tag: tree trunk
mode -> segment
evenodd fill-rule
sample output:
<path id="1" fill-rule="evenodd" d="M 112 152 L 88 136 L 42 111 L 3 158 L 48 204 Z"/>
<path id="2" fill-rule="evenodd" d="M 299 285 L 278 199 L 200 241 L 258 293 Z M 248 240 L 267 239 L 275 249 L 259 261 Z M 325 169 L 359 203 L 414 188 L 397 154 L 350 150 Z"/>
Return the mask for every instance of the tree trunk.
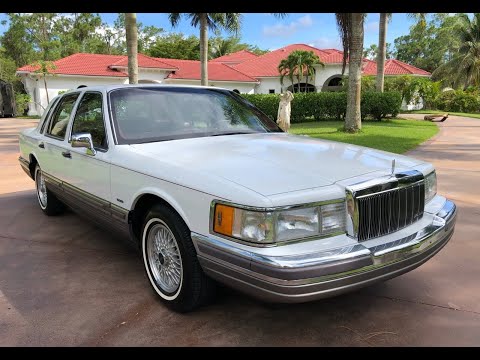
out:
<path id="1" fill-rule="evenodd" d="M 200 13 L 200 51 L 201 73 L 201 86 L 208 86 L 208 30 L 207 17 L 207 13 Z"/>
<path id="2" fill-rule="evenodd" d="M 128 66 L 129 84 L 138 84 L 138 56 L 137 58 L 138 50 L 138 36 L 136 20 L 136 13 L 125 13 L 125 22 L 126 38 L 127 46 Z"/>
<path id="3" fill-rule="evenodd" d="M 360 13 L 351 13 L 351 30 L 349 61 L 349 74 L 347 100 L 347 107 L 344 127 L 346 132 L 356 132 L 361 129 L 361 111 L 360 107 L 361 99 L 361 77 L 363 53 L 364 29 L 364 14 Z"/>
<path id="4" fill-rule="evenodd" d="M 48 106 L 49 102 L 49 98 L 47 84 L 46 78 L 46 74 L 42 74 L 45 76 L 43 76 L 44 82 L 44 87 L 46 92 L 47 104 Z"/>
<path id="5" fill-rule="evenodd" d="M 387 24 L 388 20 L 387 13 L 380 13 L 379 34 L 378 52 L 376 59 L 377 66 L 376 89 L 379 93 L 384 91 L 384 76 L 386 53 L 386 44 Z"/>

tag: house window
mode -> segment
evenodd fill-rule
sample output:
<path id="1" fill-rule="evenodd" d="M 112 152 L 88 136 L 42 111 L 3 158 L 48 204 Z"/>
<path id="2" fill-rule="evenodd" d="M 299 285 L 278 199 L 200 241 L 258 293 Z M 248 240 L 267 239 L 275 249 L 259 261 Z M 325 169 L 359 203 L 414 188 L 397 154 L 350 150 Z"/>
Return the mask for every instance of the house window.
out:
<path id="1" fill-rule="evenodd" d="M 324 83 L 323 88 L 322 86 L 322 91 L 340 91 L 345 90 L 343 86 L 343 81 L 342 81 L 344 77 L 340 74 L 336 74 L 328 78 Z"/>
<path id="2" fill-rule="evenodd" d="M 332 78 L 328 83 L 328 86 L 341 86 L 341 84 L 342 78 L 340 77 L 336 77 Z"/>
<path id="3" fill-rule="evenodd" d="M 276 93 L 275 92 L 275 89 L 269 89 L 269 93 L 272 94 Z"/>

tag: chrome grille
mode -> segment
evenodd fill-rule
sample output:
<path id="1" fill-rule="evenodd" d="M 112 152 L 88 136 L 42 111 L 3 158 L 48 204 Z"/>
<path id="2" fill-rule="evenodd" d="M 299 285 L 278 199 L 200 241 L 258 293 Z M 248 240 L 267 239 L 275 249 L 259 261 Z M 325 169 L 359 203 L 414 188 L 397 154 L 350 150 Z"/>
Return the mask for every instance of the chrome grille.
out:
<path id="1" fill-rule="evenodd" d="M 424 210 L 424 199 L 425 197 L 424 180 L 405 186 L 367 195 L 357 197 L 355 200 L 358 211 L 358 230 L 357 234 L 359 242 L 385 235 L 394 232 L 407 226 L 417 221 L 422 218 Z"/>

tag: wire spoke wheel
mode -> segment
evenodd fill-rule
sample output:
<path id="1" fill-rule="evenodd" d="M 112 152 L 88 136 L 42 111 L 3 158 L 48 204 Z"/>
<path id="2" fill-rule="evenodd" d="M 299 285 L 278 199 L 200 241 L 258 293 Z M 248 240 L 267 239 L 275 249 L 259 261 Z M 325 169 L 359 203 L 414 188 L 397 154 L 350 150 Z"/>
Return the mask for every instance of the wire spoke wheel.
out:
<path id="1" fill-rule="evenodd" d="M 36 173 L 35 181 L 36 185 L 37 195 L 41 208 L 44 209 L 46 208 L 48 204 L 47 189 L 45 184 L 45 180 L 41 170 L 38 169 Z"/>
<path id="2" fill-rule="evenodd" d="M 147 243 L 147 254 L 153 278 L 160 288 L 166 293 L 170 294 L 176 292 L 180 286 L 183 274 L 183 270 L 180 251 L 174 235 L 167 225 L 163 223 L 157 223 L 151 227 L 148 234 Z"/>

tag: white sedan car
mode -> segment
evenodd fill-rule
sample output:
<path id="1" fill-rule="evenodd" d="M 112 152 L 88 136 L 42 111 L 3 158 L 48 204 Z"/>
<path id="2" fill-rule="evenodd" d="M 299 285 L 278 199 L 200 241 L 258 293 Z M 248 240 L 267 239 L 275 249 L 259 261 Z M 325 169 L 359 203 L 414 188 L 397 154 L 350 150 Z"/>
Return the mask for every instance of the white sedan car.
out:
<path id="1" fill-rule="evenodd" d="M 46 215 L 57 215 L 66 205 L 106 227 L 127 235 L 141 250 L 147 277 L 154 290 L 164 302 L 177 311 L 189 311 L 204 303 L 213 292 L 215 280 L 269 302 L 302 302 L 335 295 L 400 275 L 417 267 L 435 255 L 452 237 L 456 218 L 456 205 L 444 197 L 436 194 L 436 175 L 432 165 L 416 159 L 363 147 L 287 134 L 264 114 L 236 93 L 223 89 L 207 87 L 156 85 L 120 85 L 82 88 L 65 93 L 52 100 L 37 127 L 20 133 L 20 165 L 35 182 L 39 205 Z"/>

